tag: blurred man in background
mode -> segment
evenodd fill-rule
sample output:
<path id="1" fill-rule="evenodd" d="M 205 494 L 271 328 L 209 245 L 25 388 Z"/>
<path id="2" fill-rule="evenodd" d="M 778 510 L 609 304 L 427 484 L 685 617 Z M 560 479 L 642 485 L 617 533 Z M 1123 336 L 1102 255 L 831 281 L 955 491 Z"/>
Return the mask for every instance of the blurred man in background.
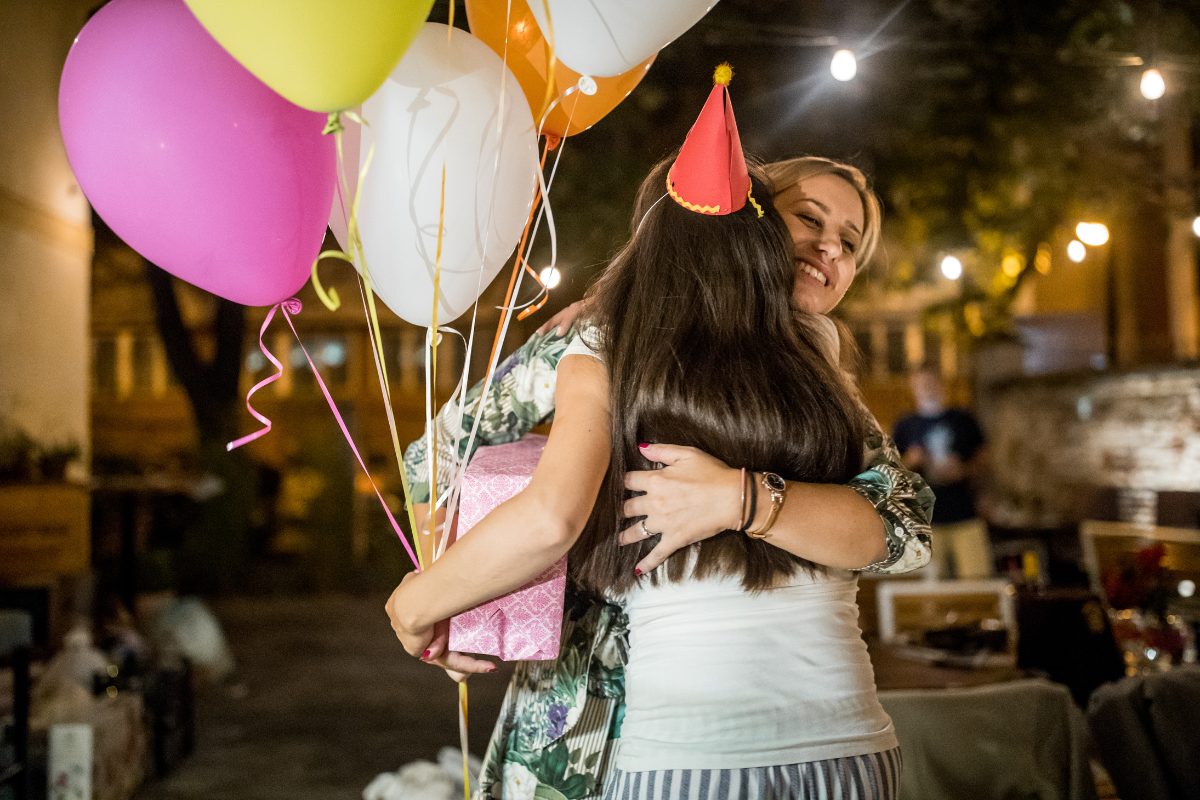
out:
<path id="1" fill-rule="evenodd" d="M 915 412 L 900 419 L 895 426 L 894 438 L 906 465 L 923 476 L 937 495 L 932 521 L 934 541 L 932 568 L 938 578 L 989 578 L 993 571 L 992 556 L 985 522 L 979 518 L 977 507 L 977 483 L 983 471 L 985 442 L 983 433 L 974 415 L 966 409 L 947 407 L 945 389 L 941 376 L 935 367 L 925 366 L 912 373 L 910 384 L 916 406 Z"/>

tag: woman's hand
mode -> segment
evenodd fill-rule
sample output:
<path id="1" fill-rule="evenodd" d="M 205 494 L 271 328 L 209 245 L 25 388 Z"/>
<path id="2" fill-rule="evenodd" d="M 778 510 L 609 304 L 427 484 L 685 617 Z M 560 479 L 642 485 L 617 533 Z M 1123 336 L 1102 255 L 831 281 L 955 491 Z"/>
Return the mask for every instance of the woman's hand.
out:
<path id="1" fill-rule="evenodd" d="M 575 322 L 587 309 L 585 301 L 580 300 L 565 307 L 540 326 L 537 330 L 537 334 L 544 334 L 555 328 L 558 336 L 565 336 Z"/>
<path id="2" fill-rule="evenodd" d="M 666 465 L 661 469 L 630 471 L 625 475 L 625 488 L 644 494 L 625 500 L 623 515 L 630 518 L 642 516 L 646 518 L 621 532 L 619 539 L 621 546 L 642 542 L 648 535 L 660 534 L 659 543 L 636 565 L 639 574 L 655 569 L 679 549 L 713 536 L 726 529 L 736 529 L 740 523 L 742 482 L 741 472 L 696 448 L 662 444 L 639 445 L 645 459 Z"/>
<path id="3" fill-rule="evenodd" d="M 426 662 L 443 668 L 452 679 L 458 682 L 465 680 L 471 674 L 488 673 L 496 670 L 496 665 L 491 662 L 447 649 L 448 643 L 449 624 L 446 620 L 429 628 L 415 629 L 405 623 L 405 617 L 401 612 L 406 602 L 411 602 L 410 594 L 419 578 L 417 571 L 407 574 L 390 596 L 385 606 L 393 631 L 408 653 Z"/>

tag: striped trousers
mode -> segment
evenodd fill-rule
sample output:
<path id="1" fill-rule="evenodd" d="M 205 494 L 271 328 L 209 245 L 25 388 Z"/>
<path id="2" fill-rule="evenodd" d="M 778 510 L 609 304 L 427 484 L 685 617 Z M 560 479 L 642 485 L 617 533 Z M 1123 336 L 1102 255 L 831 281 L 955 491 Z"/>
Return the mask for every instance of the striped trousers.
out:
<path id="1" fill-rule="evenodd" d="M 608 780 L 603 800 L 895 800 L 899 792 L 901 760 L 899 747 L 881 753 L 776 766 L 729 769 L 684 769 L 632 772 L 615 771 Z"/>

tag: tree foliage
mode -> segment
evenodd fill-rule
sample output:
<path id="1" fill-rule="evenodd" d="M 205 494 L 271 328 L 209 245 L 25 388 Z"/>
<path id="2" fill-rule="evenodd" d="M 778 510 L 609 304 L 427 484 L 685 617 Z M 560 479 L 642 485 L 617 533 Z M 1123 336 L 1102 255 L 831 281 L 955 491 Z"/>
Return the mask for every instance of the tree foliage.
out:
<path id="1" fill-rule="evenodd" d="M 570 295 L 580 292 L 593 271 L 629 233 L 628 212 L 637 183 L 655 161 L 678 146 L 707 94 L 712 66 L 725 59 L 735 66 L 732 94 L 744 146 L 766 159 L 811 152 L 848 160 L 872 172 L 887 209 L 885 236 L 889 265 L 871 276 L 897 289 L 937 279 L 938 255 L 959 252 L 969 268 L 957 313 L 978 335 L 1003 327 L 1016 287 L 1036 274 L 1037 254 L 1064 224 L 1090 214 L 1102 218 L 1119 208 L 1162 193 L 1157 108 L 1137 93 L 1142 61 L 1160 64 L 1194 116 L 1200 79 L 1200 13 L 1194 1 L 1045 0 L 932 0 L 792 3 L 723 0 L 700 24 L 662 52 L 647 77 L 626 102 L 593 129 L 567 141 L 552 198 Z M 849 46 L 859 54 L 859 77 L 840 85 L 828 75 L 828 60 L 835 46 Z"/>

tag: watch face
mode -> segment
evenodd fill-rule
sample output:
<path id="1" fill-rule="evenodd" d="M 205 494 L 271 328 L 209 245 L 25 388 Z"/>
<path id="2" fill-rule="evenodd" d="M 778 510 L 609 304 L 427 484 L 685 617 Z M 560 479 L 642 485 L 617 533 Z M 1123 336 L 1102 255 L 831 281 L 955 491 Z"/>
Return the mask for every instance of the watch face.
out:
<path id="1" fill-rule="evenodd" d="M 779 475 L 767 472 L 769 473 L 764 473 L 764 482 L 768 489 L 772 491 L 781 492 L 786 490 L 786 483 Z"/>

